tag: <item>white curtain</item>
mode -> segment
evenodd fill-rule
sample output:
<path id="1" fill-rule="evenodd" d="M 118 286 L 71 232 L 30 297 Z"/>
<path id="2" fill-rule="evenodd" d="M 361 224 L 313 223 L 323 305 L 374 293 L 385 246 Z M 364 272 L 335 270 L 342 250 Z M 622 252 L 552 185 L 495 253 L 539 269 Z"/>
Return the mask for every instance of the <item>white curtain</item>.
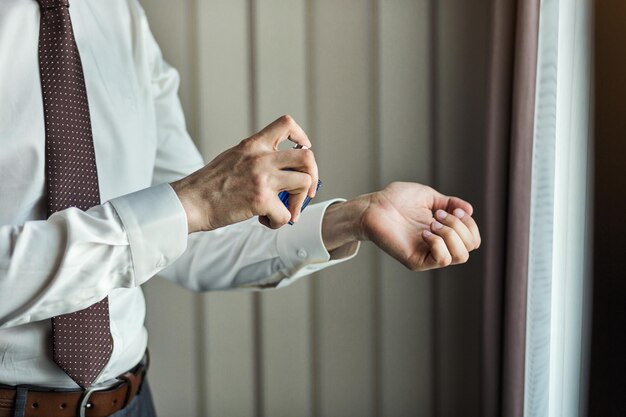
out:
<path id="1" fill-rule="evenodd" d="M 540 19 L 532 178 L 526 353 L 524 415 L 529 416 L 585 416 L 585 387 L 583 375 L 586 368 L 586 342 L 585 319 L 590 310 L 587 305 L 588 293 L 590 231 L 586 220 L 590 218 L 589 158 L 590 140 L 590 2 L 586 0 L 542 0 Z"/>

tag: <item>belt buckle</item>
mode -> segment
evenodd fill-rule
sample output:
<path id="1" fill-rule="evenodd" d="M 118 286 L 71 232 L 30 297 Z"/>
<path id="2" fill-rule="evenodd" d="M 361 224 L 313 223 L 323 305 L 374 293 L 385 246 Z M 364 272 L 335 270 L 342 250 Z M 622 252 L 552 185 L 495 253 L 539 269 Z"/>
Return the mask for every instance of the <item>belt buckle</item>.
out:
<path id="1" fill-rule="evenodd" d="M 77 413 L 79 417 L 86 417 L 87 408 L 88 409 L 92 407 L 92 405 L 89 401 L 90 397 L 94 392 L 103 391 L 110 389 L 110 386 L 103 386 L 97 387 L 91 386 L 86 389 L 83 393 L 79 402 L 78 407 Z"/>

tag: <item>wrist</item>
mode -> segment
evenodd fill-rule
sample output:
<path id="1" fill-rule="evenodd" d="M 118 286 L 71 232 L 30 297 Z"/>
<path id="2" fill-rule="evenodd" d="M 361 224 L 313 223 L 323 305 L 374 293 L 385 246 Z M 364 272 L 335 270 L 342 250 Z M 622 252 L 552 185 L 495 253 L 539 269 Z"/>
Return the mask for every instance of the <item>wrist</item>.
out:
<path id="1" fill-rule="evenodd" d="M 328 207 L 324 215 L 322 223 L 322 237 L 325 247 L 329 252 L 346 244 L 365 239 L 361 226 L 363 214 L 367 208 L 367 200 L 359 196 L 359 198 L 346 202 L 336 203 Z"/>
<path id="2" fill-rule="evenodd" d="M 197 200 L 193 191 L 193 186 L 189 184 L 188 178 L 187 177 L 172 183 L 170 185 L 176 194 L 184 209 L 186 215 L 189 234 L 206 229 L 203 225 L 202 218 L 202 211 L 199 207 Z"/>

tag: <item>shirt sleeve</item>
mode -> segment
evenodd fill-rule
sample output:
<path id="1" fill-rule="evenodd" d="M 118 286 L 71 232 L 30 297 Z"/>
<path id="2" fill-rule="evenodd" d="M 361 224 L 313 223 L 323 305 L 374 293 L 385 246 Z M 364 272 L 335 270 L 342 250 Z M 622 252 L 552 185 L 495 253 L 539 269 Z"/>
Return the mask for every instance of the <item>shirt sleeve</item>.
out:
<path id="1" fill-rule="evenodd" d="M 124 196 L 85 211 L 74 208 L 59 211 L 43 221 L 31 221 L 19 226 L 0 226 L 0 327 L 10 327 L 83 309 L 101 300 L 115 288 L 128 288 L 140 285 L 162 269 L 170 264 L 184 252 L 187 244 L 187 229 L 185 216 L 177 196 L 167 184 Z"/>
<path id="2" fill-rule="evenodd" d="M 287 224 L 276 231 L 261 225 L 256 217 L 240 223 L 208 232 L 193 233 L 189 238 L 187 251 L 172 265 L 159 274 L 167 279 L 194 291 L 208 291 L 238 289 L 264 289 L 288 286 L 300 278 L 335 264 L 352 258 L 357 254 L 359 243 L 348 244 L 330 253 L 325 248 L 321 234 L 321 225 L 325 211 L 331 204 L 345 200 L 336 199 L 309 206 L 301 215 L 299 221 L 292 226 Z"/>
<path id="3" fill-rule="evenodd" d="M 152 181 L 153 185 L 173 182 L 203 167 L 204 161 L 187 130 L 183 110 L 178 95 L 180 81 L 179 72 L 164 60 L 160 49 L 150 30 L 146 16 L 138 3 L 140 15 L 140 23 L 143 42 L 142 43 L 147 63 L 145 69 L 149 82 L 155 113 L 157 148 Z"/>

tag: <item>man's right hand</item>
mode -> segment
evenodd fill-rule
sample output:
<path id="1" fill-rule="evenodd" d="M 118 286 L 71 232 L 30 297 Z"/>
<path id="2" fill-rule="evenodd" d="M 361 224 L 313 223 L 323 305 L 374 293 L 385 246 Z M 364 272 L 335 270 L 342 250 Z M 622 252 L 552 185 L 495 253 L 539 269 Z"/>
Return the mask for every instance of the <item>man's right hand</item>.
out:
<path id="1" fill-rule="evenodd" d="M 297 221 L 302 204 L 307 195 L 314 197 L 318 178 L 318 171 L 313 152 L 309 149 L 292 149 L 281 151 L 277 148 L 279 143 L 287 139 L 297 144 L 310 148 L 311 144 L 301 127 L 289 116 L 282 116 L 262 130 L 219 155 L 205 167 L 178 181 L 170 184 L 178 196 L 187 214 L 189 233 L 212 230 L 242 221 L 258 215 L 260 222 L 269 227 L 276 229 L 291 221 Z M 286 208 L 277 196 L 280 191 L 288 191 L 291 195 L 289 201 L 289 208 Z"/>

